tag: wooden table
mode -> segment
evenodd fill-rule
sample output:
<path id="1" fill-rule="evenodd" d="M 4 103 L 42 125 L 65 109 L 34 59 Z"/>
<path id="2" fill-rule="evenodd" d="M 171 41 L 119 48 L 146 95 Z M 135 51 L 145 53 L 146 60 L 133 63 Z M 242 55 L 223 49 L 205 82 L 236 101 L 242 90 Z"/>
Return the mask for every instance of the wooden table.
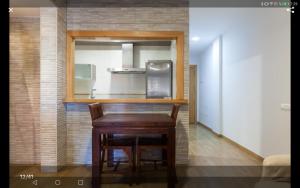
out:
<path id="1" fill-rule="evenodd" d="M 137 113 L 133 114 L 107 114 L 93 121 L 92 140 L 92 178 L 93 188 L 101 188 L 101 174 L 100 170 L 102 167 L 100 161 L 100 155 L 101 139 L 101 134 L 164 134 L 167 136 L 168 144 L 167 156 L 168 166 L 168 188 L 175 187 L 176 172 L 175 169 L 175 130 L 176 122 L 169 115 L 165 114 L 154 114 Z"/>

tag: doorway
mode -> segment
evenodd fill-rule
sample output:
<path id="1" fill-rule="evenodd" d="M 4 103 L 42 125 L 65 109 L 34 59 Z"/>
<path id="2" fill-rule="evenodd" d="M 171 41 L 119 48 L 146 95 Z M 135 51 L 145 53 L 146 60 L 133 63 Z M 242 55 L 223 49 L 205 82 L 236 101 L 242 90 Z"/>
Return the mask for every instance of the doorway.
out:
<path id="1" fill-rule="evenodd" d="M 192 124 L 196 124 L 197 106 L 197 65 L 191 65 L 193 64 L 189 65 L 190 76 L 189 89 L 189 123 Z"/>

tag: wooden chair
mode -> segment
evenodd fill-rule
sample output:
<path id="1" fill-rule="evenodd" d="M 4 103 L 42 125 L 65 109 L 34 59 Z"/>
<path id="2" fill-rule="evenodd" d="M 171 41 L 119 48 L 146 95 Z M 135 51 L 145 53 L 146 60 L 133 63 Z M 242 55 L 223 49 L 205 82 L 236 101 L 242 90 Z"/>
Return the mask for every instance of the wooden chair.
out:
<path id="1" fill-rule="evenodd" d="M 141 167 L 141 161 L 150 161 L 154 162 L 154 168 L 156 169 L 157 167 L 156 162 L 160 160 L 142 159 L 141 156 L 142 152 L 149 149 L 161 149 L 162 151 L 162 160 L 163 165 L 166 165 L 167 163 L 167 148 L 168 150 L 167 143 L 167 139 L 165 135 L 160 135 L 160 137 L 138 137 L 137 140 L 137 144 L 136 148 L 137 154 L 137 166 L 140 171 Z M 178 113 L 179 111 L 180 105 L 176 104 L 174 104 L 172 108 L 171 117 L 176 123 Z"/>
<path id="2" fill-rule="evenodd" d="M 102 140 L 103 146 L 102 144 L 101 158 L 102 168 L 105 161 L 106 163 L 107 161 L 107 166 L 109 166 L 109 162 L 113 164 L 115 162 L 117 163 L 114 168 L 114 172 L 116 172 L 119 164 L 122 162 L 128 162 L 130 167 L 132 168 L 132 171 L 135 171 L 135 152 L 136 138 L 131 136 L 132 137 L 121 136 L 117 137 L 113 135 L 102 135 Z M 99 103 L 95 103 L 93 104 L 88 104 L 89 108 L 92 121 L 93 121 L 103 116 L 103 112 L 102 105 Z M 128 158 L 128 161 L 115 161 L 112 159 L 110 159 L 108 150 L 109 151 L 113 151 L 115 149 L 120 149 L 124 151 Z M 105 156 L 107 150 L 107 159 L 108 160 L 105 160 Z M 100 170 L 103 171 L 103 169 Z"/>

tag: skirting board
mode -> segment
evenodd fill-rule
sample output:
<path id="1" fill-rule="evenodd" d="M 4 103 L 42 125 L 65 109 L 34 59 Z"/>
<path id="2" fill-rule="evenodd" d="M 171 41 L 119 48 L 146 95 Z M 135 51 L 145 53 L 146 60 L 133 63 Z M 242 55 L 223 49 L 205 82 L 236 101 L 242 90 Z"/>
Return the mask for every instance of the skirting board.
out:
<path id="1" fill-rule="evenodd" d="M 198 125 L 200 125 L 211 132 L 215 135 L 219 137 L 222 137 L 222 134 L 219 134 L 215 132 L 210 128 L 204 124 L 200 122 L 197 122 Z"/>
<path id="2" fill-rule="evenodd" d="M 228 142 L 236 146 L 244 152 L 245 152 L 257 159 L 263 161 L 264 158 L 263 157 L 259 155 L 239 144 L 227 137 L 221 134 L 219 134 L 215 132 L 210 128 L 202 123 L 198 122 L 197 123 L 197 124 L 205 128 L 211 132 L 215 135 L 219 137 L 221 137 Z"/>

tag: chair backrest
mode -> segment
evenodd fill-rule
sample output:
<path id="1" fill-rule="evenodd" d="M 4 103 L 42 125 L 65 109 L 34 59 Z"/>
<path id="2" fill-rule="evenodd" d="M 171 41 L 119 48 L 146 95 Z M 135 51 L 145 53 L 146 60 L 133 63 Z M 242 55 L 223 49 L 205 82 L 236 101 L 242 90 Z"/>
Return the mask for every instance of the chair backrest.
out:
<path id="1" fill-rule="evenodd" d="M 90 113 L 92 121 L 103 116 L 103 114 L 102 105 L 99 103 L 95 103 L 87 105 L 89 106 Z"/>
<path id="2" fill-rule="evenodd" d="M 176 121 L 180 106 L 179 104 L 174 104 L 172 108 L 171 117 L 174 121 Z"/>

